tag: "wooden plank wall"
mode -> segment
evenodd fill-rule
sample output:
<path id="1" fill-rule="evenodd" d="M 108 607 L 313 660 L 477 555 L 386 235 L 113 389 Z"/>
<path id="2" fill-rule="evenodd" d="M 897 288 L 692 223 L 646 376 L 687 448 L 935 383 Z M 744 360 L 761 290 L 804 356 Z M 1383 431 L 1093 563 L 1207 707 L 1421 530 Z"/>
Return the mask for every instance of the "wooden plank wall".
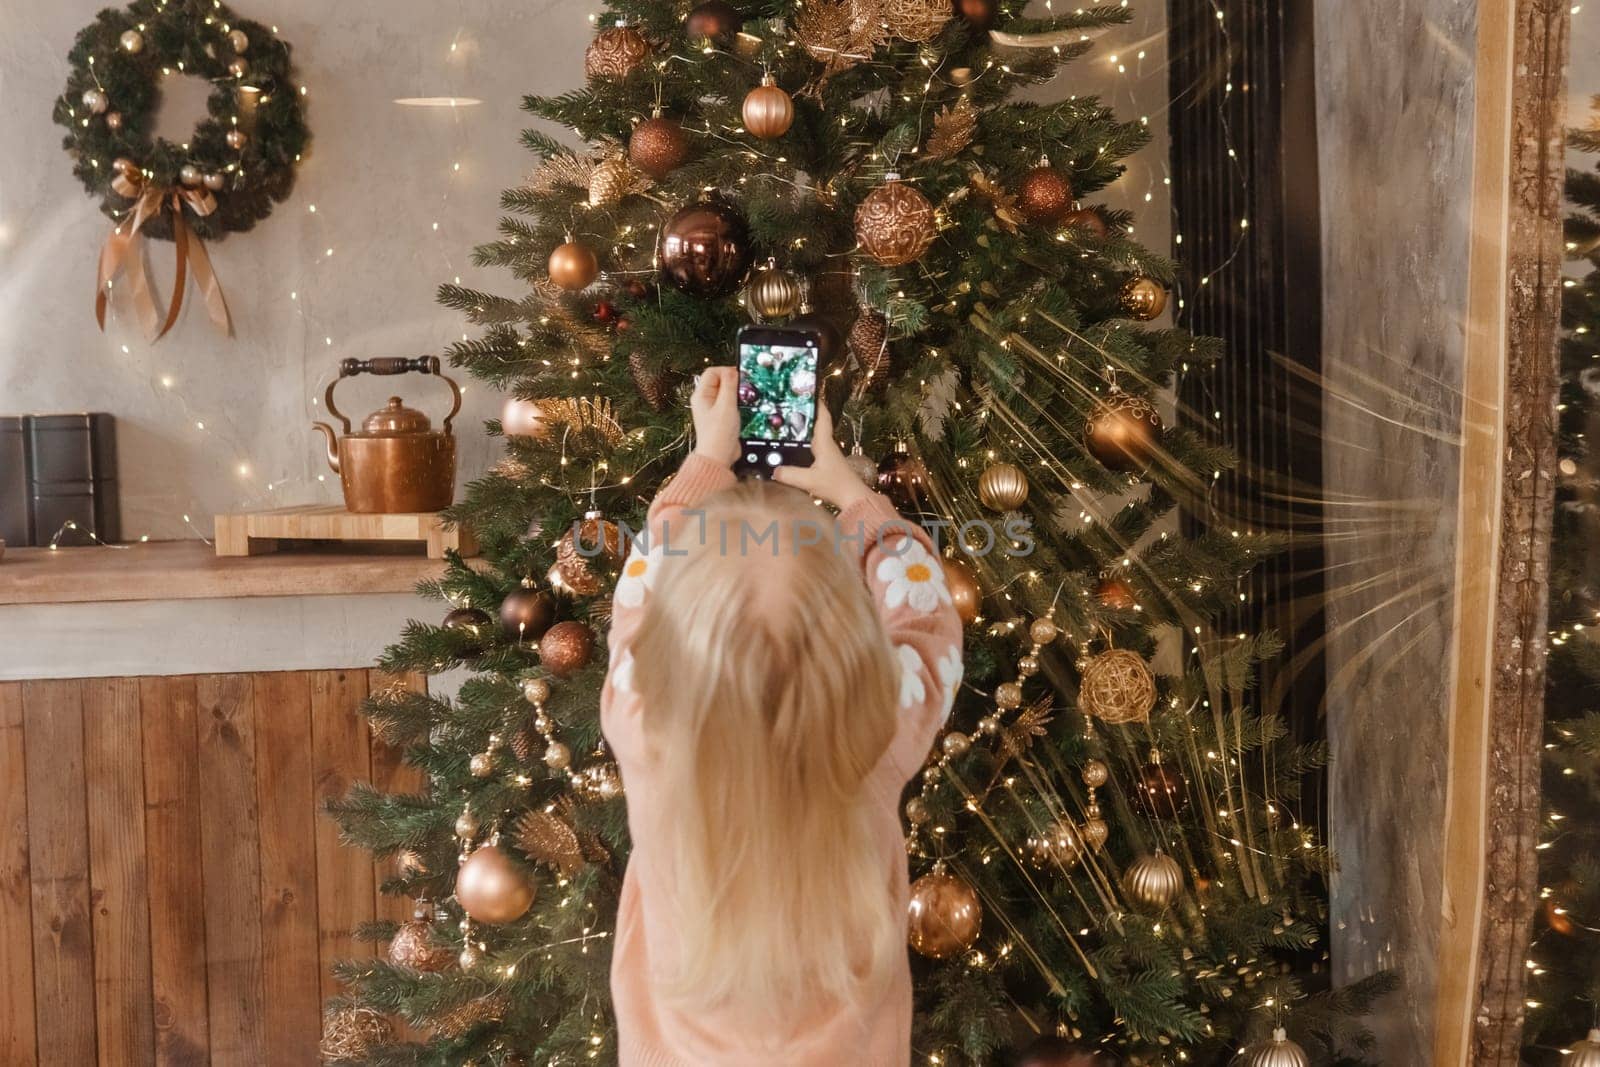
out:
<path id="1" fill-rule="evenodd" d="M 0 1065 L 316 1064 L 322 999 L 338 990 L 330 972 L 334 960 L 375 951 L 352 936 L 357 925 L 375 916 L 406 918 L 406 903 L 383 898 L 377 887 L 385 876 L 366 853 L 339 845 L 337 826 L 322 814 L 323 803 L 363 779 L 390 790 L 415 788 L 417 779 L 392 750 L 371 736 L 359 704 L 388 677 L 362 670 L 0 683 Z"/>

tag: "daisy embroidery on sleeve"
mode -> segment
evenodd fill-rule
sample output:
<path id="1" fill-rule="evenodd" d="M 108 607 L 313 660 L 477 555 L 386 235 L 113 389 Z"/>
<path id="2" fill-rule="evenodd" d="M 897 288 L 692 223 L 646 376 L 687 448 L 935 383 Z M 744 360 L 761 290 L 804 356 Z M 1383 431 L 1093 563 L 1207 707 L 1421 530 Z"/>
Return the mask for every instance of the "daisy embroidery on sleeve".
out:
<path id="1" fill-rule="evenodd" d="M 899 699 L 901 708 L 910 708 L 922 703 L 926 696 L 926 689 L 920 674 L 921 660 L 915 649 L 906 645 L 897 645 L 896 650 L 902 669 Z"/>
<path id="2" fill-rule="evenodd" d="M 885 607 L 892 609 L 904 603 L 924 615 L 935 611 L 941 603 L 951 604 L 951 595 L 946 587 L 943 569 L 938 560 L 917 541 L 905 539 L 898 554 L 888 555 L 880 561 L 876 569 L 876 579 L 887 584 L 884 595 Z"/>
<path id="3" fill-rule="evenodd" d="M 613 666 L 611 676 L 613 688 L 620 692 L 633 693 L 633 682 L 634 660 L 631 653 L 624 652 L 621 657 Z"/>
<path id="4" fill-rule="evenodd" d="M 964 672 L 960 645 L 950 647 L 947 651 L 936 663 L 937 672 L 943 691 L 943 708 L 946 719 L 950 715 Z"/>
<path id="5" fill-rule="evenodd" d="M 665 543 L 659 543 L 646 552 L 641 552 L 637 543 L 623 566 L 615 590 L 614 599 L 616 603 L 625 607 L 637 607 L 642 604 L 647 590 L 653 587 L 657 572 L 664 557 Z"/>

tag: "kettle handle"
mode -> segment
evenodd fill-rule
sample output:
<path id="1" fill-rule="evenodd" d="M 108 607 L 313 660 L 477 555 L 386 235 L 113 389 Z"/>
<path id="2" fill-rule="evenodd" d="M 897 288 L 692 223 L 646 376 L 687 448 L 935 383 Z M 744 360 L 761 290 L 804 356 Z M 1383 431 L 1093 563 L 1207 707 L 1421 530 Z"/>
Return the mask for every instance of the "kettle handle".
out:
<path id="1" fill-rule="evenodd" d="M 461 408 L 462 398 L 460 388 L 453 379 L 442 374 L 440 360 L 435 356 L 420 356 L 415 358 L 397 357 L 378 357 L 366 360 L 347 358 L 340 362 L 340 376 L 330 383 L 325 394 L 325 405 L 330 414 L 339 419 L 346 435 L 351 432 L 351 421 L 335 407 L 333 395 L 336 385 L 345 378 L 362 374 L 389 375 L 416 372 L 438 376 L 452 389 L 453 406 L 443 420 L 442 431 L 448 435 L 451 431 L 451 422 Z"/>

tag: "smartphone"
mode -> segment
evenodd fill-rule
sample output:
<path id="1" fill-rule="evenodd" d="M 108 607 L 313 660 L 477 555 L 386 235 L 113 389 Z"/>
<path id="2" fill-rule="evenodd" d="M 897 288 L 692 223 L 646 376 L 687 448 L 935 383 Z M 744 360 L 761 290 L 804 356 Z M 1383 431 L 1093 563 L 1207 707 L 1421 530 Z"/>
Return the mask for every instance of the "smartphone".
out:
<path id="1" fill-rule="evenodd" d="M 736 473 L 767 478 L 779 466 L 810 466 L 814 459 L 811 446 L 821 387 L 819 376 L 820 333 L 812 330 L 747 324 L 737 335 L 739 377 L 738 393 L 741 451 Z"/>

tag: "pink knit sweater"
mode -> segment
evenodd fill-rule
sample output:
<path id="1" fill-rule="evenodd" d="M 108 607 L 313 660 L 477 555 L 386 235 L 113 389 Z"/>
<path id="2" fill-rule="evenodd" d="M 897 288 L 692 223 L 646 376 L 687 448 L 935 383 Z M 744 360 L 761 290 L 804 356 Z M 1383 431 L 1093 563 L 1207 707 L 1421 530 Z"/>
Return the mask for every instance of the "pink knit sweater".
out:
<path id="1" fill-rule="evenodd" d="M 673 817 L 671 798 L 662 795 L 658 773 L 642 743 L 640 718 L 648 714 L 632 691 L 630 646 L 656 573 L 668 558 L 662 553 L 661 532 L 666 522 L 736 480 L 728 469 L 693 454 L 650 508 L 650 553 L 633 550 L 619 580 L 609 645 L 611 669 L 602 696 L 602 727 L 620 766 L 626 792 L 633 849 L 620 898 L 611 976 L 621 1067 L 904 1067 L 909 1062 L 912 1003 L 909 963 L 902 963 L 881 1000 L 798 1013 L 788 1035 L 749 1033 L 714 1015 L 686 1015 L 661 1000 L 652 981 L 651 965 L 666 933 L 654 884 L 660 828 Z M 863 801 L 874 810 L 876 843 L 903 907 L 908 890 L 905 844 L 899 819 L 899 798 L 906 782 L 916 775 L 950 708 L 961 677 L 961 626 L 926 536 L 905 523 L 883 497 L 873 495 L 842 512 L 837 521 L 844 536 L 865 538 L 843 542 L 845 551 L 861 551 L 861 568 L 901 665 L 900 722 L 895 737 L 867 781 Z M 672 522 L 674 537 L 696 528 L 691 518 Z"/>

